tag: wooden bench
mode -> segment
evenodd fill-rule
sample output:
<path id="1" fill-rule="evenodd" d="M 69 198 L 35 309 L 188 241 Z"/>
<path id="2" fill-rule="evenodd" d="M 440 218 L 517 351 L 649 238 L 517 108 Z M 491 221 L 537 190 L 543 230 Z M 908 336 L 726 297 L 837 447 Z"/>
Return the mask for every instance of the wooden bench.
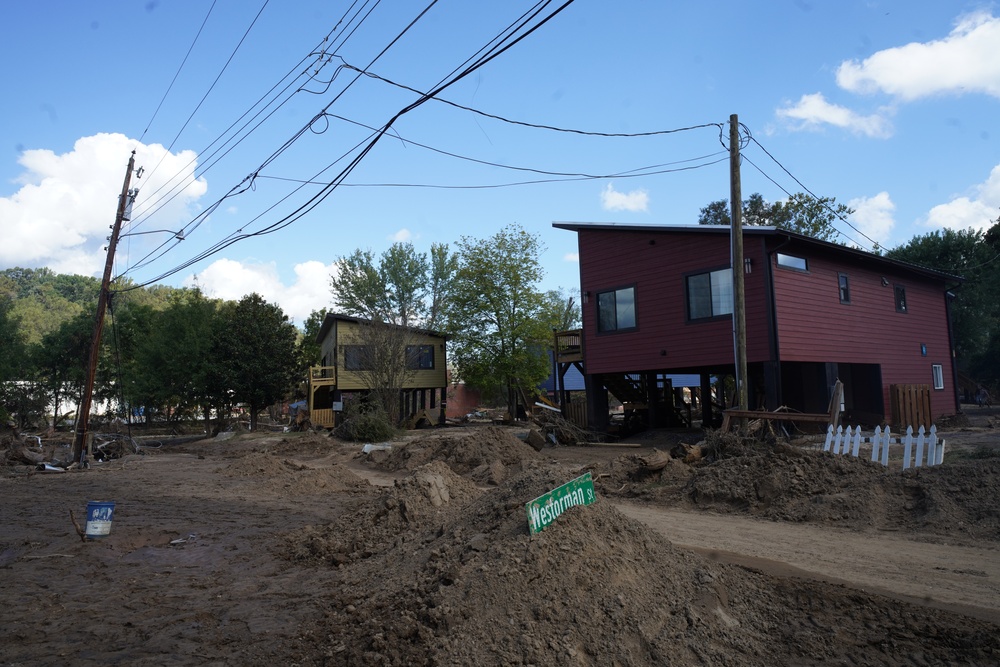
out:
<path id="1" fill-rule="evenodd" d="M 724 433 L 729 431 L 732 420 L 749 419 L 759 419 L 769 421 L 778 421 L 820 423 L 832 425 L 836 428 L 840 415 L 840 410 L 843 398 L 843 384 L 838 380 L 835 385 L 827 413 L 804 413 L 785 411 L 769 411 L 730 409 L 725 409 L 721 429 Z"/>

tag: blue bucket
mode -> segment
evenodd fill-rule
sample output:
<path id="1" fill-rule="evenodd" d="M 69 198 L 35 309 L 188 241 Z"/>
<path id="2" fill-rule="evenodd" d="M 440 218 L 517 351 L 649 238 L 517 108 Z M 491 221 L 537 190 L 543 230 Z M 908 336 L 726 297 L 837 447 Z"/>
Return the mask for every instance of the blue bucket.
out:
<path id="1" fill-rule="evenodd" d="M 115 501 L 89 501 L 87 507 L 87 518 L 85 534 L 87 539 L 97 539 L 105 537 L 110 533 L 115 505 Z"/>

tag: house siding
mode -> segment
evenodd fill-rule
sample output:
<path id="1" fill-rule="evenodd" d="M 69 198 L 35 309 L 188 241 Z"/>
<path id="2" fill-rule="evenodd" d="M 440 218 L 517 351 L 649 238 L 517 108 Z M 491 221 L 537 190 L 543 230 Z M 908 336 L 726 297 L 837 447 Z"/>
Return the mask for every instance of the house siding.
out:
<path id="1" fill-rule="evenodd" d="M 337 389 L 344 391 L 364 390 L 368 388 L 362 374 L 346 370 L 343 346 L 362 343 L 358 323 L 349 320 L 337 319 L 321 341 L 322 359 L 326 365 L 332 359 L 337 369 Z M 434 369 L 414 370 L 408 377 L 404 389 L 420 389 L 441 388 L 447 386 L 447 376 L 445 338 L 414 330 L 409 335 L 411 345 L 432 345 L 434 349 Z"/>
<path id="2" fill-rule="evenodd" d="M 731 316 L 692 322 L 687 320 L 685 276 L 729 267 L 730 261 L 729 239 L 724 235 L 686 234 L 649 231 L 626 231 L 616 232 L 580 230 L 578 236 L 581 271 L 581 291 L 584 295 L 583 322 L 585 333 L 585 372 L 589 374 L 692 369 L 700 367 L 733 363 L 733 326 Z M 768 358 L 767 288 L 764 271 L 752 271 L 744 276 L 748 318 L 748 361 L 762 361 Z M 636 292 L 636 329 L 632 331 L 597 333 L 597 293 L 635 285 Z M 763 268 L 761 250 L 755 265 Z"/>
<path id="3" fill-rule="evenodd" d="M 858 411 L 890 412 L 890 384 L 933 385 L 932 366 L 940 364 L 945 387 L 931 390 L 932 419 L 955 413 L 958 409 L 953 382 L 954 375 L 945 291 L 955 279 L 943 273 L 921 269 L 848 248 L 769 228 L 754 228 L 744 234 L 744 257 L 750 261 L 750 273 L 744 273 L 747 321 L 747 359 L 750 364 L 764 364 L 764 382 L 780 369 L 806 364 L 871 364 L 873 374 L 847 372 L 865 383 L 881 377 L 881 386 L 855 395 L 872 397 Z M 732 317 L 693 321 L 687 320 L 685 276 L 729 267 L 730 245 L 728 229 L 674 226 L 652 227 L 556 223 L 577 233 L 583 302 L 584 368 L 587 376 L 652 371 L 668 373 L 730 373 L 734 362 Z M 598 333 L 598 293 L 631 286 L 636 290 L 636 327 L 632 331 Z M 776 266 L 775 252 L 804 257 L 810 264 L 805 272 Z M 906 289 L 907 313 L 897 312 L 894 287 L 898 284 Z M 838 274 L 849 276 L 850 303 L 841 303 Z M 809 370 L 803 381 L 815 383 L 816 374 Z M 781 401 L 781 384 L 775 388 L 775 399 Z M 873 404 L 880 392 L 883 405 Z"/>
<path id="4" fill-rule="evenodd" d="M 772 263 L 780 361 L 813 361 L 880 364 L 882 372 L 884 404 L 889 411 L 889 384 L 932 384 L 932 365 L 941 364 L 944 374 L 944 390 L 932 390 L 932 411 L 935 417 L 954 413 L 954 390 L 944 291 L 943 282 L 931 282 L 895 272 L 875 270 L 857 263 L 834 262 L 827 257 L 790 250 L 792 254 L 809 258 L 809 272 L 784 269 Z M 894 288 L 897 284 L 906 288 L 907 313 L 896 312 Z M 850 303 L 840 303 L 838 276 L 842 273 L 849 277 Z M 926 346 L 926 357 L 921 354 L 921 345 Z"/>

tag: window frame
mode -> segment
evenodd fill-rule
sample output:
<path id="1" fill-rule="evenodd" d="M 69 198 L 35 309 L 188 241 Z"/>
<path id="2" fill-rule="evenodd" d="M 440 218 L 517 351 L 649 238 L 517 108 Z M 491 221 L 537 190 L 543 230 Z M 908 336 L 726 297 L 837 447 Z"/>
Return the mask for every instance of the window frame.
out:
<path id="1" fill-rule="evenodd" d="M 633 283 L 631 284 L 617 287 L 600 291 L 595 293 L 595 298 L 596 330 L 598 335 L 602 335 L 632 332 L 638 330 L 637 284 Z M 628 290 L 632 292 L 632 315 L 633 325 L 625 327 L 619 327 L 618 323 L 621 312 L 618 309 L 618 293 Z M 612 295 L 615 301 L 614 306 L 614 311 L 615 321 L 612 328 L 602 328 L 602 311 L 601 309 L 602 295 Z"/>
<path id="2" fill-rule="evenodd" d="M 896 312 L 905 314 L 909 313 L 906 295 L 906 289 L 904 285 L 898 284 L 893 284 L 894 303 Z"/>
<path id="3" fill-rule="evenodd" d="M 932 385 L 934 390 L 944 390 L 945 386 L 943 368 L 943 364 L 931 364 L 932 378 Z"/>
<path id="4" fill-rule="evenodd" d="M 805 273 L 809 273 L 809 265 L 808 258 L 779 252 L 775 252 L 775 260 L 778 267 L 783 269 Z M 792 263 L 782 262 L 783 257 L 792 260 L 796 260 L 802 264 L 802 266 Z"/>
<path id="5" fill-rule="evenodd" d="M 733 284 L 732 268 L 728 266 L 684 274 L 683 279 L 684 283 L 685 313 L 687 322 L 706 322 L 732 317 L 735 307 L 734 302 L 735 298 Z M 702 276 L 708 276 L 708 284 L 709 288 L 708 299 L 709 308 L 713 311 L 709 316 L 692 317 L 691 280 Z M 712 274 L 729 272 L 728 284 L 730 291 L 728 304 L 729 308 L 728 312 L 716 313 L 714 308 L 715 300 L 712 290 Z"/>
<path id="6" fill-rule="evenodd" d="M 361 372 L 373 370 L 373 365 L 370 358 L 370 346 L 359 344 L 351 344 L 347 345 L 343 345 L 344 370 L 351 372 Z"/>
<path id="7" fill-rule="evenodd" d="M 838 293 L 841 304 L 850 304 L 851 302 L 849 275 L 840 271 L 838 274 Z"/>
<path id="8" fill-rule="evenodd" d="M 435 370 L 435 345 L 431 344 L 416 344 L 414 345 L 407 345 L 405 349 L 407 370 L 412 370 L 416 371 L 425 370 Z M 429 365 L 423 365 L 426 359 L 425 354 L 429 353 Z"/>

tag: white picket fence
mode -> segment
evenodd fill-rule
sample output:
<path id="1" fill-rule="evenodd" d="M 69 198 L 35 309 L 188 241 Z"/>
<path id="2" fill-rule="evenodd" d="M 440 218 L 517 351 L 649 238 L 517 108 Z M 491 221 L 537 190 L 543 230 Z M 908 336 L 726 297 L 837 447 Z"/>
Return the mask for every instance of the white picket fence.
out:
<path id="1" fill-rule="evenodd" d="M 861 443 L 872 443 L 871 460 L 880 462 L 884 466 L 888 466 L 889 444 L 903 444 L 903 468 L 939 465 L 943 462 L 945 439 L 938 440 L 936 426 L 932 425 L 928 433 L 922 424 L 915 435 L 912 426 L 908 426 L 904 437 L 893 437 L 888 426 L 882 431 L 880 427 L 876 427 L 873 436 L 862 436 L 860 425 L 854 428 L 839 426 L 835 431 L 831 424 L 828 429 L 823 450 L 838 455 L 850 455 L 858 458 Z"/>

